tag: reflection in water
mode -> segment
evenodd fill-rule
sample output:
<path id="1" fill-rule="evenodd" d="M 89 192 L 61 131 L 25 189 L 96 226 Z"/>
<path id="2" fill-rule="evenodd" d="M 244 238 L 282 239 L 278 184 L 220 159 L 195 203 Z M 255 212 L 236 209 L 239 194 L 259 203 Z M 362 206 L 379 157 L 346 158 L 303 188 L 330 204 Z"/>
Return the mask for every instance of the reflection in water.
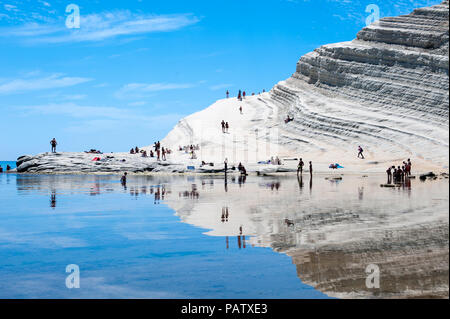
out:
<path id="1" fill-rule="evenodd" d="M 243 233 L 249 237 L 252 245 L 268 247 L 292 257 L 300 279 L 331 296 L 346 298 L 357 297 L 448 297 L 448 185 L 443 181 L 421 185 L 407 178 L 399 188 L 380 188 L 382 179 L 375 177 L 364 178 L 345 176 L 338 185 L 318 177 L 315 184 L 309 179 L 310 194 L 303 194 L 303 177 L 299 174 L 296 180 L 288 177 L 270 178 L 250 178 L 245 193 L 230 187 L 225 198 L 219 190 L 210 189 L 202 193 L 202 199 L 187 211 L 181 203 L 171 201 L 167 203 L 181 214 L 183 221 L 209 230 L 207 234 L 213 236 L 237 236 L 238 247 L 244 247 Z M 369 264 L 377 264 L 381 270 L 382 279 L 380 289 L 368 289 L 365 284 L 366 275 L 365 270 Z M 222 213 L 217 222 L 210 218 L 211 205 L 217 202 Z M 225 209 L 233 210 L 233 219 L 226 223 L 222 222 Z M 296 188 L 301 191 L 295 195 Z M 282 182 L 284 188 L 278 188 Z M 354 197 L 355 190 L 359 195 Z M 221 205 L 222 200 L 227 205 Z"/>
<path id="2" fill-rule="evenodd" d="M 407 178 L 398 187 L 381 188 L 380 184 L 385 181 L 385 176 L 364 178 L 345 176 L 338 186 L 317 176 L 313 186 L 313 179 L 308 175 L 310 192 L 303 192 L 304 184 L 303 175 L 293 177 L 249 177 L 230 183 L 224 178 L 224 188 L 219 184 L 215 185 L 212 177 L 129 176 L 127 188 L 123 188 L 116 176 L 59 176 L 17 175 L 16 182 L 17 193 L 21 196 L 32 193 L 50 196 L 50 206 L 56 209 L 56 197 L 86 194 L 90 201 L 99 200 L 90 196 L 114 192 L 129 194 L 135 199 L 148 196 L 155 205 L 163 201 L 173 209 L 182 222 L 205 229 L 208 236 L 221 236 L 225 238 L 225 249 L 221 238 L 219 247 L 224 250 L 245 249 L 248 240 L 252 246 L 267 247 L 291 257 L 301 281 L 333 297 L 448 297 L 448 182 L 440 180 L 423 183 Z M 378 265 L 381 272 L 380 289 L 370 289 L 365 286 L 366 268 L 370 264 Z M 139 223 L 133 226 L 134 236 L 150 236 L 139 234 Z M 230 247 L 229 236 L 237 238 L 237 247 Z M 179 195 L 171 196 L 172 192 Z"/>
<path id="3" fill-rule="evenodd" d="M 50 206 L 51 208 L 55 208 L 56 206 L 56 191 L 54 190 L 52 190 L 50 202 Z"/>
<path id="4" fill-rule="evenodd" d="M 229 213 L 228 208 L 229 207 L 222 207 L 222 211 L 221 220 L 222 223 L 227 222 L 228 222 Z"/>
<path id="5" fill-rule="evenodd" d="M 364 187 L 362 186 L 363 187 L 358 187 L 358 198 L 359 200 L 363 200 L 364 194 Z"/>

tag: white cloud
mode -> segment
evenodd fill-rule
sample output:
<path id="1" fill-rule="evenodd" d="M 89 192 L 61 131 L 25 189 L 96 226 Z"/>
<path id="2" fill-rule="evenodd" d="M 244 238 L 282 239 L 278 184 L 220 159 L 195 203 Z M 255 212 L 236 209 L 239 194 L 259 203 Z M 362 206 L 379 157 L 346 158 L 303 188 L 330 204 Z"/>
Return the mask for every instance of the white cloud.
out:
<path id="1" fill-rule="evenodd" d="M 70 120 L 65 130 L 72 133 L 77 133 L 86 134 L 86 132 L 104 132 L 112 129 L 128 127 L 132 127 L 135 129 L 154 129 L 156 123 L 159 128 L 167 126 L 168 130 L 186 115 L 184 114 L 173 113 L 157 115 L 147 115 L 142 108 L 122 108 L 107 106 L 88 106 L 75 104 L 76 103 L 57 103 L 42 105 L 27 106 L 15 107 L 20 111 L 20 115 L 25 117 L 30 116 L 34 118 L 41 116 L 58 116 L 59 120 Z"/>
<path id="2" fill-rule="evenodd" d="M 210 85 L 210 90 L 216 91 L 215 90 L 225 89 L 229 88 L 233 86 L 233 84 L 219 84 L 211 86 Z"/>
<path id="3" fill-rule="evenodd" d="M 45 77 L 23 78 L 20 79 L 0 80 L 0 95 L 13 94 L 21 93 L 29 91 L 36 91 L 48 89 L 67 87 L 87 82 L 92 80 L 90 78 L 78 77 L 68 77 L 61 74 L 53 74 Z"/>
<path id="4" fill-rule="evenodd" d="M 171 118 L 175 115 L 171 114 L 156 116 L 148 116 L 141 112 L 137 112 L 135 108 L 131 109 L 106 106 L 88 106 L 80 105 L 70 102 L 65 103 L 55 103 L 42 105 L 26 106 L 18 107 L 25 112 L 21 113 L 26 116 L 28 115 L 32 116 L 39 115 L 59 115 L 74 118 L 96 120 L 117 120 L 124 121 L 122 120 L 141 121 L 153 121 L 157 119 Z M 177 113 L 177 118 L 180 118 Z"/>
<path id="5" fill-rule="evenodd" d="M 4 9 L 7 11 L 18 11 L 17 7 L 13 5 L 9 4 L 4 4 Z"/>
<path id="6" fill-rule="evenodd" d="M 116 92 L 115 95 L 118 98 L 125 98 L 134 97 L 132 98 L 146 97 L 150 96 L 152 92 L 153 93 L 161 91 L 181 89 L 186 89 L 191 88 L 196 86 L 196 84 L 190 83 L 150 83 L 152 84 L 144 83 L 131 83 L 125 85 Z"/>
<path id="7" fill-rule="evenodd" d="M 45 24 L 41 24 L 34 22 L 25 24 L 17 27 L 3 28 L 0 29 L 0 36 L 5 37 L 18 37 L 23 39 L 30 43 L 64 43 L 91 42 L 102 41 L 122 36 L 133 35 L 141 35 L 156 32 L 165 32 L 174 31 L 199 22 L 198 18 L 188 14 L 164 15 L 136 14 L 126 10 L 107 12 L 96 14 L 81 14 L 80 18 L 81 20 L 79 29 L 69 29 L 65 27 L 65 21 L 60 20 Z"/>

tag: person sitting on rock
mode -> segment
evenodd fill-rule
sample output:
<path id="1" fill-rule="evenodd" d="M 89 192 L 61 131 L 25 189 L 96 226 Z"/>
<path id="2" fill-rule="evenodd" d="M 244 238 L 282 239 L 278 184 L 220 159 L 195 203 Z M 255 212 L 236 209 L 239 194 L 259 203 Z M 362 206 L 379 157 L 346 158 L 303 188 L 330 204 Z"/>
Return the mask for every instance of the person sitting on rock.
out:
<path id="1" fill-rule="evenodd" d="M 130 154 L 135 154 L 135 150 L 133 148 L 130 150 Z"/>
<path id="2" fill-rule="evenodd" d="M 150 150 L 150 157 L 154 157 L 154 154 L 152 150 Z"/>
<path id="3" fill-rule="evenodd" d="M 139 153 L 139 149 L 136 145 L 135 149 L 135 153 L 138 154 Z"/>
<path id="4" fill-rule="evenodd" d="M 144 150 L 142 153 L 142 157 L 147 157 L 147 152 Z"/>
<path id="5" fill-rule="evenodd" d="M 285 118 L 285 122 L 286 124 L 294 120 L 293 116 L 292 118 L 288 115 L 286 119 Z"/>

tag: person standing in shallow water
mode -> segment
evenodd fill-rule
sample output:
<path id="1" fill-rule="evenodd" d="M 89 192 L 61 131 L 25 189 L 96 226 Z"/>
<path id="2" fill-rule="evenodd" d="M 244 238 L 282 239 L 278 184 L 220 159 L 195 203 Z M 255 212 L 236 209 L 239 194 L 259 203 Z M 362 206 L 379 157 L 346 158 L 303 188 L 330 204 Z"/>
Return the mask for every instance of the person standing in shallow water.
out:
<path id="1" fill-rule="evenodd" d="M 312 178 L 313 172 L 313 170 L 312 161 L 309 161 L 309 167 L 310 175 Z"/>
<path id="2" fill-rule="evenodd" d="M 303 170 L 304 163 L 302 159 L 301 157 L 298 164 L 297 173 L 298 175 L 299 173 L 302 174 Z"/>
<path id="3" fill-rule="evenodd" d="M 228 166 L 228 162 L 227 158 L 225 158 L 224 163 L 224 169 L 226 175 L 227 173 Z"/>
<path id="4" fill-rule="evenodd" d="M 392 167 L 389 167 L 386 172 L 387 174 L 388 182 L 386 183 L 390 184 L 392 181 Z"/>
<path id="5" fill-rule="evenodd" d="M 120 180 L 122 185 L 122 186 L 126 186 L 127 178 L 127 172 L 124 172 L 124 173 Z"/>
<path id="6" fill-rule="evenodd" d="M 56 153 L 56 150 L 57 142 L 55 138 L 54 138 L 50 141 L 52 153 Z"/>

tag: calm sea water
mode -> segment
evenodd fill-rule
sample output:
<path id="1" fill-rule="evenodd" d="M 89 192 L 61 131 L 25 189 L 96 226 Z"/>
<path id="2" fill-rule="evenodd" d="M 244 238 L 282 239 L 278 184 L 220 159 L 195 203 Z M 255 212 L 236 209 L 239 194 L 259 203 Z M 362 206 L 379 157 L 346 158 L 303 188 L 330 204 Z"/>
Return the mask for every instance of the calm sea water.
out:
<path id="1" fill-rule="evenodd" d="M 0 161 L 0 167 L 2 167 L 5 172 L 6 170 L 6 166 L 9 165 L 12 169 L 16 168 L 16 161 Z"/>
<path id="2" fill-rule="evenodd" d="M 309 252 L 320 250 L 315 245 L 330 239 L 344 242 L 347 235 L 353 238 L 362 230 L 379 228 L 390 219 L 388 207 L 395 213 L 399 208 L 407 219 L 420 219 L 417 214 L 437 214 L 429 211 L 448 209 L 448 183 L 425 184 L 414 181 L 412 186 L 393 189 L 383 189 L 383 198 L 393 200 L 388 206 L 380 202 L 378 208 L 369 210 L 380 196 L 375 196 L 373 190 L 380 190 L 378 179 L 371 180 L 358 178 L 341 181 L 330 181 L 318 176 L 313 182 L 307 179 L 269 177 L 265 178 L 249 177 L 245 180 L 233 178 L 224 183 L 224 179 L 209 177 L 129 177 L 125 187 L 120 184 L 117 176 L 26 175 L 0 174 L 0 298 L 328 298 L 328 291 L 315 284 L 322 281 L 337 282 L 333 274 L 339 271 L 339 267 L 333 266 L 332 276 L 326 272 L 327 263 L 315 265 Z M 80 289 L 66 288 L 66 267 L 71 264 L 78 265 L 80 270 Z M 331 212 L 339 218 L 321 226 L 317 224 Z M 304 223 L 303 212 L 319 214 L 317 220 Z M 364 228 L 353 229 L 348 226 L 357 224 Z M 393 224 L 403 224 L 394 217 Z M 356 264 L 355 255 L 352 255 L 352 265 Z M 317 231 L 327 229 L 325 236 Z M 347 224 L 348 218 L 358 218 Z M 361 285 L 366 279 L 360 277 Z"/>

